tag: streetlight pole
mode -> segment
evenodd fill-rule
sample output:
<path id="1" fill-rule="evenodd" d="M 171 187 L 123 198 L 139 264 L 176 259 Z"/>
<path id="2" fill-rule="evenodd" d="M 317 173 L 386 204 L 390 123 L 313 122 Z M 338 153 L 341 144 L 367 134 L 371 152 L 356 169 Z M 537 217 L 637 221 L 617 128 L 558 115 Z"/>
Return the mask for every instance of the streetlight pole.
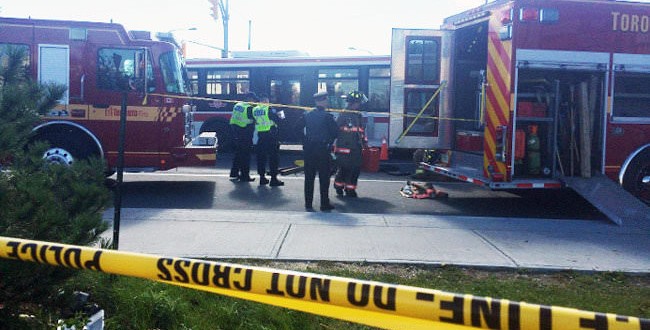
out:
<path id="1" fill-rule="evenodd" d="M 225 0 L 225 8 L 224 10 L 223 0 L 222 0 L 218 3 L 220 3 L 220 7 L 222 14 L 223 19 L 224 39 L 224 50 L 222 54 L 222 58 L 227 58 L 229 53 L 228 48 L 229 40 L 229 0 Z"/>
<path id="2" fill-rule="evenodd" d="M 228 30 L 229 26 L 229 0 L 207 0 L 212 5 L 211 10 L 211 16 L 218 22 L 220 15 L 222 18 L 223 29 L 224 35 L 224 45 L 222 53 L 222 58 L 228 58 L 228 38 L 229 34 Z"/>

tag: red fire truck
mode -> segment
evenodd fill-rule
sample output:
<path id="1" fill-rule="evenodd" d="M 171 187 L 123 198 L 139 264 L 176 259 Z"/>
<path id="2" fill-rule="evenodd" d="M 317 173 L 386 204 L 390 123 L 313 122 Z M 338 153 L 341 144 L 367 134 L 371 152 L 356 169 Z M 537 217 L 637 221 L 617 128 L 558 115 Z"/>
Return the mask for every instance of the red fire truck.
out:
<path id="1" fill-rule="evenodd" d="M 420 164 L 423 169 L 497 190 L 573 188 L 617 222 L 630 217 L 627 209 L 639 210 L 634 216 L 647 217 L 647 208 L 635 198 L 627 198 L 620 186 L 646 203 L 650 201 L 650 4 L 605 0 L 498 0 L 447 18 L 439 30 L 394 29 L 392 43 L 390 136 L 393 147 L 426 149 L 424 161 Z M 625 199 L 634 205 L 622 203 Z"/>
<path id="2" fill-rule="evenodd" d="M 35 138 L 49 142 L 50 147 L 45 154 L 48 161 L 68 164 L 76 160 L 96 156 L 106 158 L 110 171 L 115 168 L 118 154 L 118 135 L 120 131 L 120 113 L 123 97 L 126 92 L 127 116 L 124 163 L 125 169 L 140 170 L 167 169 L 183 165 L 213 165 L 216 159 L 216 138 L 208 132 L 199 138 L 187 135 L 184 103 L 187 90 L 184 64 L 177 47 L 171 43 L 153 40 L 148 32 L 125 30 L 120 24 L 106 23 L 7 18 L 0 18 L 0 57 L 13 48 L 22 48 L 28 56 L 26 64 L 33 78 L 42 83 L 57 83 L 67 87 L 67 92 L 57 107 L 44 116 L 42 123 L 35 128 Z"/>

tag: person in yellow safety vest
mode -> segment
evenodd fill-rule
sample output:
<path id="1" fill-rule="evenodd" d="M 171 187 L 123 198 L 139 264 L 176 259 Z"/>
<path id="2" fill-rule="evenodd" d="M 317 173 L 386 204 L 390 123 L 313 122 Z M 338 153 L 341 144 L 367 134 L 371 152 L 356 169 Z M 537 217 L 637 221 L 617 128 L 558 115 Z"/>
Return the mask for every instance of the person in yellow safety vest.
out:
<path id="1" fill-rule="evenodd" d="M 252 113 L 253 105 L 249 103 L 258 100 L 254 93 L 250 92 L 244 95 L 244 100 L 235 104 L 232 113 L 230 120 L 231 134 L 233 140 L 234 156 L 230 174 L 231 181 L 246 182 L 252 182 L 255 178 L 251 178 L 249 173 L 250 167 L 250 155 L 252 144 L 252 140 L 255 127 Z"/>
<path id="2" fill-rule="evenodd" d="M 258 139 L 256 149 L 257 167 L 257 171 L 260 177 L 259 185 L 265 185 L 270 183 L 270 186 L 283 186 L 285 183 L 277 179 L 278 172 L 279 158 L 278 154 L 279 148 L 279 130 L 278 123 L 284 117 L 283 112 L 269 107 L 269 98 L 265 95 L 259 95 L 260 103 L 253 108 L 253 117 L 255 121 L 255 127 L 258 133 Z M 265 176 L 267 159 L 269 164 L 269 171 L 271 178 L 270 182 Z"/>
<path id="3" fill-rule="evenodd" d="M 347 197 L 358 197 L 356 190 L 362 162 L 362 149 L 367 143 L 363 123 L 363 118 L 360 111 L 361 105 L 369 99 L 361 92 L 357 91 L 353 91 L 344 96 L 347 103 L 347 110 L 340 114 L 337 119 L 337 125 L 339 129 L 335 145 L 336 163 L 338 167 L 334 182 L 335 189 L 338 196 L 342 196 L 344 192 Z"/>

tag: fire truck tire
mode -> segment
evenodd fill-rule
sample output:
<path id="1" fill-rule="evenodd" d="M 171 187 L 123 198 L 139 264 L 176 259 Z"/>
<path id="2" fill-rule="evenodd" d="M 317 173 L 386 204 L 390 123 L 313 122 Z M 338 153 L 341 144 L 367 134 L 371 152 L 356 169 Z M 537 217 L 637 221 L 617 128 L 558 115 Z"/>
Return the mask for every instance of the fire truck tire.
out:
<path id="1" fill-rule="evenodd" d="M 206 122 L 200 127 L 200 132 L 216 132 L 218 141 L 218 151 L 223 152 L 231 152 L 233 147 L 232 143 L 231 130 L 229 123 L 219 120 L 211 120 Z"/>
<path id="2" fill-rule="evenodd" d="M 643 178 L 650 176 L 650 150 L 646 150 L 635 157 L 629 165 L 626 172 L 623 177 L 623 188 L 638 198 L 646 204 L 650 204 L 650 183 L 643 183 Z"/>
<path id="3" fill-rule="evenodd" d="M 59 125 L 55 127 L 44 127 L 38 131 L 34 138 L 32 138 L 32 142 L 43 141 L 49 145 L 43 156 L 48 163 L 55 163 L 70 166 L 76 161 L 88 159 L 93 156 L 98 157 L 102 157 L 99 146 L 96 143 L 87 133 L 73 126 L 63 125 Z"/>

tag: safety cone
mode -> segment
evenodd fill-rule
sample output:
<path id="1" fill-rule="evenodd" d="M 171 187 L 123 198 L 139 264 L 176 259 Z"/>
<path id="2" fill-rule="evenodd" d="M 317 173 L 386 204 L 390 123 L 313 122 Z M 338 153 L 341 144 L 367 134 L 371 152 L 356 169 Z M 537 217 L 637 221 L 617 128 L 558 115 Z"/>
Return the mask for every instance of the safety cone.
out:
<path id="1" fill-rule="evenodd" d="M 382 139 L 380 153 L 380 160 L 388 160 L 388 146 L 386 137 L 384 136 Z"/>

